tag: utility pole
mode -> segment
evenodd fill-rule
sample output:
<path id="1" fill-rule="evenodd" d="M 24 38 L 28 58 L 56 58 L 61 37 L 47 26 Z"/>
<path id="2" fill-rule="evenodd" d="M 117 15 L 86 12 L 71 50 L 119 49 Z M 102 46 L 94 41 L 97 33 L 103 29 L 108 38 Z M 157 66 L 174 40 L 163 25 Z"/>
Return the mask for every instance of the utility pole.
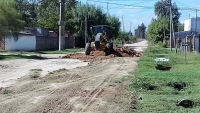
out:
<path id="1" fill-rule="evenodd" d="M 172 51 L 172 38 L 171 34 L 172 28 L 172 15 L 171 4 L 171 0 L 170 1 L 170 51 Z"/>
<path id="2" fill-rule="evenodd" d="M 175 53 L 177 53 L 177 42 L 175 38 L 174 29 L 173 18 L 172 21 L 172 29 L 174 42 Z"/>
<path id="3" fill-rule="evenodd" d="M 59 51 L 63 49 L 64 49 L 64 34 L 65 32 L 64 31 L 65 27 L 64 14 L 65 0 L 59 0 L 60 6 L 60 20 L 58 21 L 59 29 Z"/>
<path id="4" fill-rule="evenodd" d="M 85 45 L 87 42 L 87 13 L 85 16 Z"/>
<path id="5" fill-rule="evenodd" d="M 197 8 L 196 10 L 196 21 L 195 28 L 195 32 L 198 32 L 197 31 L 197 17 L 198 19 L 197 14 Z M 196 34 L 197 33 L 195 33 L 195 34 Z"/>
<path id="6" fill-rule="evenodd" d="M 131 33 L 131 29 L 132 25 L 131 27 L 132 23 L 131 21 L 130 23 L 130 31 Z"/>
<path id="7" fill-rule="evenodd" d="M 108 6 L 108 2 L 107 5 L 107 16 L 109 16 Z"/>
<path id="8" fill-rule="evenodd" d="M 123 14 L 122 17 L 122 26 L 123 24 L 122 28 L 123 26 L 123 32 L 124 30 L 124 25 Z"/>
<path id="9" fill-rule="evenodd" d="M 88 8 L 86 6 L 87 10 L 85 16 L 85 46 L 87 42 L 87 24 L 88 12 Z M 88 0 L 86 0 L 86 4 L 88 5 Z"/>
<path id="10" fill-rule="evenodd" d="M 195 50 L 195 39 L 198 35 L 197 28 L 197 21 L 198 23 L 197 18 L 198 18 L 197 13 L 197 8 L 196 11 L 196 17 L 195 30 L 195 35 L 193 37 L 193 48 L 192 48 L 194 53 Z M 197 31 L 197 35 L 196 33 Z"/>

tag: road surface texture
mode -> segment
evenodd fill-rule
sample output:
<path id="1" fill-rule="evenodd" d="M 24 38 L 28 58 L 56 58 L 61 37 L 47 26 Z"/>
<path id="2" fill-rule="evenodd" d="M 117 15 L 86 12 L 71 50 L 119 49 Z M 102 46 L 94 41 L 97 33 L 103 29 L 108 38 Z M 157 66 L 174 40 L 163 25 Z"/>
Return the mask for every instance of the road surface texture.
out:
<path id="1" fill-rule="evenodd" d="M 78 60 L 66 59 L 59 59 L 37 60 L 23 60 L 1 61 L 0 65 L 5 65 L 0 67 L 0 75 L 1 85 L 8 88 L 0 88 L 0 113 L 126 113 L 128 109 L 128 94 L 127 88 L 129 83 L 121 78 L 124 78 L 137 68 L 137 61 L 140 59 L 137 57 L 117 57 L 115 58 L 102 60 L 91 63 L 86 62 L 82 62 Z M 146 40 L 139 43 L 143 46 L 141 47 L 137 46 L 140 50 L 144 49 L 147 44 Z M 33 71 L 37 71 L 33 74 L 41 74 L 40 77 L 31 77 Z"/>

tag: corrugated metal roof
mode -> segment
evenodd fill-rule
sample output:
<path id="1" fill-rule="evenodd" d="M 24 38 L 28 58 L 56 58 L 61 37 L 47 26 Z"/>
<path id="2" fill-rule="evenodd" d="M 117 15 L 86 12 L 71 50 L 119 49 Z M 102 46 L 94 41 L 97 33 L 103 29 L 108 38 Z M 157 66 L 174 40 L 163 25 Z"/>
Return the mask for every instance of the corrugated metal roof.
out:
<path id="1" fill-rule="evenodd" d="M 198 32 L 192 31 L 181 31 L 179 32 L 175 32 L 175 38 L 186 38 L 187 35 L 192 35 L 192 36 L 196 34 L 200 34 Z M 172 34 L 172 36 L 173 36 L 173 35 Z"/>

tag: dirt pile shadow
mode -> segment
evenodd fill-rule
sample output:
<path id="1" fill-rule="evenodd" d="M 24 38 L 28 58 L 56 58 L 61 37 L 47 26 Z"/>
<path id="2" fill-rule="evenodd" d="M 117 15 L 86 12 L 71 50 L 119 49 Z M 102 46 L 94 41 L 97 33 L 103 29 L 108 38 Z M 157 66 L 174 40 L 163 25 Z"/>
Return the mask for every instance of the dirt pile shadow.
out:
<path id="1" fill-rule="evenodd" d="M 129 47 L 125 46 L 121 48 L 113 47 L 113 50 L 112 50 L 110 55 L 106 56 L 105 52 L 103 51 L 92 51 L 91 50 L 90 55 L 86 55 L 83 53 L 79 53 L 69 54 L 62 57 L 62 58 L 66 58 L 77 59 L 82 60 L 86 62 L 92 62 L 98 60 L 108 59 L 116 57 L 141 57 L 143 53 L 142 52 L 138 52 L 133 49 L 132 49 Z"/>

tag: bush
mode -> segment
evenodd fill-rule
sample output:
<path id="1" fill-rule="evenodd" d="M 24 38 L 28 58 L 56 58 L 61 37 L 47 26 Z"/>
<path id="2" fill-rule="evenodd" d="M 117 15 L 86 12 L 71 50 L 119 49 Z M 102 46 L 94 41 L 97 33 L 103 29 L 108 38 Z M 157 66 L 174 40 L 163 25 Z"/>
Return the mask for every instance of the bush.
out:
<path id="1" fill-rule="evenodd" d="M 159 40 L 158 45 L 162 48 L 167 48 L 167 41 L 162 42 L 160 41 Z"/>
<path id="2" fill-rule="evenodd" d="M 115 39 L 113 42 L 114 45 L 121 45 L 122 43 L 122 41 L 118 39 Z"/>
<path id="3" fill-rule="evenodd" d="M 130 41 L 135 43 L 136 41 L 137 43 L 137 39 L 136 36 L 129 36 L 129 39 Z"/>

